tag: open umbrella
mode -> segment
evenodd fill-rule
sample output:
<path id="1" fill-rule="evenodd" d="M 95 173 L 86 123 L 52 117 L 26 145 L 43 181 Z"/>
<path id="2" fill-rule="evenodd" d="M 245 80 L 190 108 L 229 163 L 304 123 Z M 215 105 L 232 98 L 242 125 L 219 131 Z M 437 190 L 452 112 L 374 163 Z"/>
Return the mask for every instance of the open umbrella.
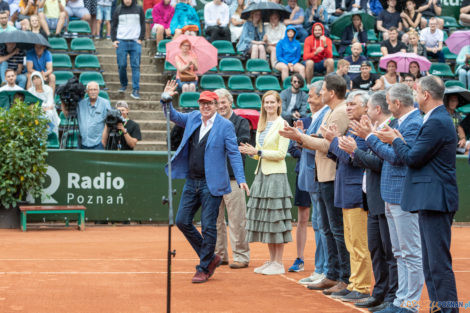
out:
<path id="1" fill-rule="evenodd" d="M 8 109 L 9 109 L 12 104 L 14 103 L 15 95 L 21 95 L 25 98 L 24 99 L 23 101 L 27 104 L 33 104 L 37 103 L 42 104 L 42 100 L 29 92 L 25 90 L 17 90 L 13 91 L 1 91 L 0 94 L 0 102 L 2 107 Z"/>
<path id="2" fill-rule="evenodd" d="M 258 11 L 262 11 L 262 16 L 263 22 L 269 22 L 269 16 L 274 12 L 279 13 L 281 21 L 290 17 L 290 12 L 282 5 L 270 1 L 268 2 L 251 3 L 241 14 L 241 18 L 247 20 L 250 16 L 251 12 Z"/>
<path id="3" fill-rule="evenodd" d="M 409 67 L 410 63 L 414 62 L 418 63 L 419 67 L 420 67 L 420 71 L 428 71 L 431 66 L 431 62 L 426 58 L 418 55 L 414 53 L 409 53 L 397 52 L 399 53 L 390 54 L 386 56 L 381 58 L 379 64 L 380 68 L 386 68 L 389 61 L 394 61 L 397 65 L 397 72 L 402 73 L 409 73 Z"/>
<path id="4" fill-rule="evenodd" d="M 465 106 L 470 103 L 470 91 L 466 89 L 459 86 L 453 86 L 445 89 L 444 96 L 444 103 L 447 103 L 448 97 L 450 95 L 457 95 L 459 98 L 459 102 L 458 107 Z M 466 112 L 464 113 L 468 113 L 470 112 Z"/>
<path id="5" fill-rule="evenodd" d="M 448 38 L 445 42 L 450 51 L 455 54 L 459 54 L 459 53 L 464 46 L 470 45 L 470 31 L 454 31 Z"/>
<path id="6" fill-rule="evenodd" d="M 208 71 L 217 65 L 218 58 L 217 53 L 217 49 L 203 37 L 197 36 L 180 35 L 175 39 L 171 41 L 166 44 L 166 60 L 174 66 L 176 67 L 175 57 L 181 53 L 180 45 L 184 40 L 188 40 L 191 44 L 191 48 L 192 52 L 196 54 L 198 62 L 198 68 L 196 73 L 201 75 Z"/>
<path id="7" fill-rule="evenodd" d="M 17 43 L 17 48 L 24 50 L 32 49 L 36 43 L 50 48 L 49 41 L 40 34 L 35 33 L 28 31 L 21 31 L 17 30 L 15 31 L 7 31 L 0 33 L 0 43 Z"/>
<path id="8" fill-rule="evenodd" d="M 345 28 L 352 24 L 352 15 L 360 15 L 362 20 L 363 28 L 366 30 L 373 29 L 375 26 L 376 18 L 364 11 L 360 11 L 350 12 L 345 13 L 334 22 L 331 26 L 331 34 L 341 37 L 343 32 Z"/>

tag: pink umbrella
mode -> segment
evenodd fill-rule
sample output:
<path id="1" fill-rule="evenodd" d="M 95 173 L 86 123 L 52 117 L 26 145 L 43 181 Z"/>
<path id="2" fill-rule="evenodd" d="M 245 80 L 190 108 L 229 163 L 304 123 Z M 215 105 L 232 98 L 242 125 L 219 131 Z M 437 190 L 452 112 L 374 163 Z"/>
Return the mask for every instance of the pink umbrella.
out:
<path id="1" fill-rule="evenodd" d="M 450 51 L 455 54 L 459 54 L 459 53 L 464 46 L 470 45 L 470 31 L 454 31 L 448 38 L 445 42 Z"/>
<path id="2" fill-rule="evenodd" d="M 181 53 L 180 45 L 184 40 L 188 40 L 191 44 L 191 51 L 196 54 L 198 62 L 198 67 L 197 74 L 203 74 L 211 69 L 217 65 L 218 58 L 217 49 L 203 37 L 199 36 L 180 35 L 175 39 L 171 41 L 166 44 L 166 60 L 176 67 L 175 56 Z"/>
<path id="3" fill-rule="evenodd" d="M 431 62 L 426 58 L 418 55 L 414 53 L 409 53 L 397 52 L 399 53 L 390 54 L 381 58 L 379 64 L 380 67 L 385 69 L 390 61 L 394 61 L 397 65 L 397 72 L 402 73 L 409 73 L 409 67 L 410 63 L 414 62 L 418 63 L 419 67 L 420 67 L 420 71 L 428 71 L 431 66 Z"/>

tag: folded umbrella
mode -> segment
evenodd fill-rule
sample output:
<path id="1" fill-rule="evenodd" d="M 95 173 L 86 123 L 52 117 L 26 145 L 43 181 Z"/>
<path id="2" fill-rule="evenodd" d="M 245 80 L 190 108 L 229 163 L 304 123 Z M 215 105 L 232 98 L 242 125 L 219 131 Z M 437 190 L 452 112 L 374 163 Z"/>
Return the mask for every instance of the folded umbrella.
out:
<path id="1" fill-rule="evenodd" d="M 410 63 L 414 62 L 418 63 L 419 67 L 420 67 L 420 71 L 428 71 L 431 66 L 431 62 L 426 58 L 418 55 L 414 53 L 409 53 L 397 52 L 399 53 L 390 54 L 381 58 L 379 64 L 380 68 L 386 69 L 388 62 L 393 61 L 397 64 L 397 72 L 402 73 L 409 73 L 409 67 Z"/>
<path id="2" fill-rule="evenodd" d="M 470 31 L 454 31 L 448 38 L 445 42 L 450 51 L 455 54 L 459 54 L 459 53 L 464 46 L 470 45 Z"/>
<path id="3" fill-rule="evenodd" d="M 290 17 L 290 13 L 283 5 L 279 4 L 270 1 L 268 2 L 264 2 L 254 3 L 250 4 L 247 8 L 243 10 L 241 14 L 241 18 L 247 20 L 250 16 L 251 12 L 257 11 L 261 11 L 262 15 L 263 22 L 269 22 L 269 18 L 272 13 L 279 13 L 281 21 Z"/>
<path id="4" fill-rule="evenodd" d="M 26 50 L 34 48 L 34 45 L 39 44 L 50 48 L 50 44 L 46 38 L 40 34 L 29 31 L 21 31 L 18 30 L 14 31 L 7 31 L 0 33 L 0 43 L 16 43 L 19 49 Z"/>
<path id="5" fill-rule="evenodd" d="M 376 20 L 373 16 L 364 11 L 360 10 L 361 11 L 349 12 L 345 13 L 334 22 L 331 26 L 331 34 L 341 37 L 343 32 L 345 28 L 352 24 L 352 16 L 356 15 L 360 15 L 361 17 L 364 30 L 374 29 Z"/>

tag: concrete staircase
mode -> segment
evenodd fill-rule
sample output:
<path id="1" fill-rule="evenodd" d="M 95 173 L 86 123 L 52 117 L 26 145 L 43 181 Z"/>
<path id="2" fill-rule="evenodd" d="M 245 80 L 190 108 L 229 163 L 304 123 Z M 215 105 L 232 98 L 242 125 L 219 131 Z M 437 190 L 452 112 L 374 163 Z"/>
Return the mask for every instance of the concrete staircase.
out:
<path id="1" fill-rule="evenodd" d="M 144 150 L 151 151 L 166 150 L 166 124 L 164 115 L 159 100 L 165 84 L 162 74 L 163 66 L 161 62 L 157 63 L 153 57 L 155 53 L 155 41 L 145 41 L 142 48 L 140 86 L 140 100 L 135 100 L 129 96 L 132 89 L 131 67 L 128 61 L 128 72 L 129 83 L 128 88 L 125 94 L 121 94 L 117 91 L 120 87 L 116 57 L 115 51 L 110 40 L 100 40 L 95 42 L 99 60 L 104 73 L 103 74 L 111 101 L 112 106 L 119 100 L 125 100 L 129 105 L 130 112 L 129 117 L 133 120 L 140 124 L 142 139 L 137 145 L 136 150 Z"/>

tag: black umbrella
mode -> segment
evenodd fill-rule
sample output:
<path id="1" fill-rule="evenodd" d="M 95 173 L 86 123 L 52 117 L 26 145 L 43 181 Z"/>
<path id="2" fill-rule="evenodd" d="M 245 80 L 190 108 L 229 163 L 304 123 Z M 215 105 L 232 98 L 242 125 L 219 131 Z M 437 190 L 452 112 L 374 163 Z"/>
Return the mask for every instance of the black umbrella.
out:
<path id="1" fill-rule="evenodd" d="M 447 97 L 450 95 L 458 95 L 461 101 L 459 101 L 459 106 L 470 103 L 470 91 L 466 89 L 459 86 L 453 86 L 445 89 L 444 96 L 444 103 L 448 102 L 447 101 Z"/>
<path id="2" fill-rule="evenodd" d="M 277 13 L 280 15 L 280 19 L 282 20 L 290 17 L 290 12 L 282 5 L 268 1 L 270 2 L 251 3 L 241 14 L 241 18 L 247 20 L 250 16 L 251 12 L 258 11 L 262 11 L 263 22 L 268 22 L 270 17 L 271 13 Z"/>
<path id="3" fill-rule="evenodd" d="M 43 35 L 29 31 L 22 31 L 17 30 L 13 31 L 5 31 L 0 34 L 0 43 L 16 43 L 18 48 L 22 50 L 27 50 L 33 48 L 35 44 L 39 44 L 50 48 L 48 41 Z"/>

